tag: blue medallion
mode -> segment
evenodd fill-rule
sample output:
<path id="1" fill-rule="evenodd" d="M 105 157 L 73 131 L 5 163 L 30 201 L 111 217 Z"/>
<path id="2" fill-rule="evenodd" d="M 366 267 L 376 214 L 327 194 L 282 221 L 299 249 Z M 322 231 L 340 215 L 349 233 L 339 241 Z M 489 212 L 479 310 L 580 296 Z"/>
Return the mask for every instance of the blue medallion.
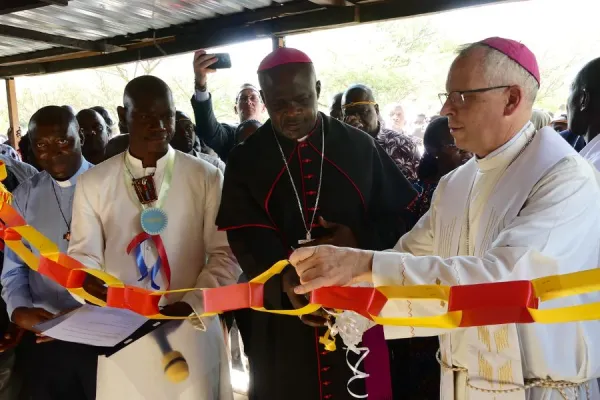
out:
<path id="1" fill-rule="evenodd" d="M 162 233 L 166 227 L 168 222 L 168 218 L 166 213 L 162 209 L 158 208 L 149 208 L 142 211 L 141 216 L 141 226 L 144 231 L 150 235 L 158 235 Z"/>

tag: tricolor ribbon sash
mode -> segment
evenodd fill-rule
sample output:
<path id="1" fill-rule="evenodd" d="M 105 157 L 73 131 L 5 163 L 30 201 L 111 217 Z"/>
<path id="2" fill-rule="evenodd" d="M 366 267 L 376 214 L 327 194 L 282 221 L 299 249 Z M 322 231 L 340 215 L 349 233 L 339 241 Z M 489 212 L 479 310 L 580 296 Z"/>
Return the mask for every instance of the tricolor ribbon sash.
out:
<path id="1" fill-rule="evenodd" d="M 138 281 L 142 281 L 150 275 L 151 287 L 156 290 L 160 290 L 160 286 L 155 282 L 162 266 L 164 269 L 166 280 L 166 290 L 170 290 L 171 272 L 165 248 L 160 235 L 150 234 L 156 232 L 149 232 L 143 231 L 133 238 L 126 250 L 127 254 L 134 253 L 136 263 L 140 276 Z M 161 210 L 165 203 L 172 181 L 175 155 L 175 151 L 169 147 L 164 175 L 160 188 L 158 199 L 153 207 Z M 129 175 L 131 169 L 127 160 L 127 152 L 123 154 L 125 184 L 132 200 L 140 206 L 143 216 L 143 212 L 152 206 L 149 204 L 140 204 L 133 188 L 133 176 Z M 144 259 L 143 250 L 143 243 L 150 239 L 154 244 L 158 252 L 158 258 L 148 273 L 148 268 Z M 165 217 L 165 225 L 167 220 L 163 209 Z M 143 227 L 142 220 L 139 224 Z"/>
<path id="2" fill-rule="evenodd" d="M 156 290 L 160 290 L 160 287 L 155 280 L 159 272 L 162 264 L 164 267 L 164 271 L 167 283 L 167 286 L 165 290 L 169 290 L 171 279 L 171 270 L 165 248 L 160 235 L 150 235 L 146 232 L 142 232 L 135 237 L 130 243 L 127 248 L 127 254 L 131 254 L 133 250 L 135 254 L 137 267 L 140 274 L 138 281 L 144 280 L 148 275 L 148 268 L 144 260 L 142 252 L 143 243 L 149 240 L 153 242 L 158 252 L 158 257 L 151 269 L 150 275 L 151 283 L 151 287 Z"/>

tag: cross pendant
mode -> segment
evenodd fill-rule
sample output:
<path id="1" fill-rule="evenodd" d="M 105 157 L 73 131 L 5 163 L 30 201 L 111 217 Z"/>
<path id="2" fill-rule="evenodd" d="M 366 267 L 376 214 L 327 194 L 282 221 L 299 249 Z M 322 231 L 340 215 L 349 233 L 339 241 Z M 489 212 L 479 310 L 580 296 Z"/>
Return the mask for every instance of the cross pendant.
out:
<path id="1" fill-rule="evenodd" d="M 306 237 L 306 239 L 302 239 L 298 241 L 299 246 L 300 245 L 304 245 L 309 243 L 313 241 L 312 237 L 310 232 L 307 232 Z"/>
<path id="2" fill-rule="evenodd" d="M 63 239 L 67 241 L 70 241 L 70 231 L 68 231 L 63 235 Z"/>

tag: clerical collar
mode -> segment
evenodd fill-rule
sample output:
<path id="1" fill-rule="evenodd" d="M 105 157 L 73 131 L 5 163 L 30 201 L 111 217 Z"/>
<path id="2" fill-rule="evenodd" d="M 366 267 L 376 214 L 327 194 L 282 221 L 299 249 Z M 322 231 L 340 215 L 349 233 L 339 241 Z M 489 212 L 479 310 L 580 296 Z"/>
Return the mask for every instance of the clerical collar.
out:
<path id="1" fill-rule="evenodd" d="M 169 144 L 167 153 L 157 160 L 156 167 L 148 167 L 144 168 L 142 161 L 132 156 L 128 148 L 126 155 L 127 161 L 130 166 L 137 170 L 141 170 L 147 172 L 153 172 L 157 170 L 163 169 L 166 165 L 168 158 L 169 154 L 175 151 Z"/>
<path id="2" fill-rule="evenodd" d="M 78 170 L 70 179 L 62 181 L 57 180 L 53 178 L 53 179 L 57 184 L 60 187 L 64 188 L 72 186 L 76 184 L 77 178 L 80 175 L 88 169 L 90 165 L 86 159 L 82 156 L 82 160 L 80 168 Z"/>
<path id="3" fill-rule="evenodd" d="M 303 142 L 310 138 L 317 130 L 322 122 L 322 118 L 320 114 L 321 113 L 318 113 L 317 118 L 315 125 L 309 133 L 303 137 L 295 140 L 298 142 Z"/>
<path id="4" fill-rule="evenodd" d="M 510 140 L 502 146 L 485 157 L 480 159 L 476 158 L 479 169 L 485 172 L 503 166 L 508 165 L 519 152 L 529 139 L 535 132 L 535 127 L 531 122 L 527 122 L 523 128 Z"/>

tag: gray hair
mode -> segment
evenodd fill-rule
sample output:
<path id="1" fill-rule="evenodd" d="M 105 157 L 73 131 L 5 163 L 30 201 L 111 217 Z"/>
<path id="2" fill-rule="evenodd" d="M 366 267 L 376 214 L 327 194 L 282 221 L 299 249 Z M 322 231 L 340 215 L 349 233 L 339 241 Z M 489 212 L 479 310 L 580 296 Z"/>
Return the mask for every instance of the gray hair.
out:
<path id="1" fill-rule="evenodd" d="M 532 116 L 530 120 L 534 125 L 536 130 L 537 131 L 551 124 L 552 120 L 551 116 L 546 112 L 542 110 L 540 110 L 534 109 L 532 112 Z"/>
<path id="2" fill-rule="evenodd" d="M 482 49 L 485 51 L 484 58 L 484 73 L 487 78 L 489 86 L 516 85 L 520 86 L 523 90 L 526 98 L 532 106 L 535 101 L 539 88 L 539 84 L 535 78 L 525 69 L 506 55 L 490 47 L 480 43 L 473 43 L 460 48 L 457 59 L 467 56 L 473 49 Z"/>

